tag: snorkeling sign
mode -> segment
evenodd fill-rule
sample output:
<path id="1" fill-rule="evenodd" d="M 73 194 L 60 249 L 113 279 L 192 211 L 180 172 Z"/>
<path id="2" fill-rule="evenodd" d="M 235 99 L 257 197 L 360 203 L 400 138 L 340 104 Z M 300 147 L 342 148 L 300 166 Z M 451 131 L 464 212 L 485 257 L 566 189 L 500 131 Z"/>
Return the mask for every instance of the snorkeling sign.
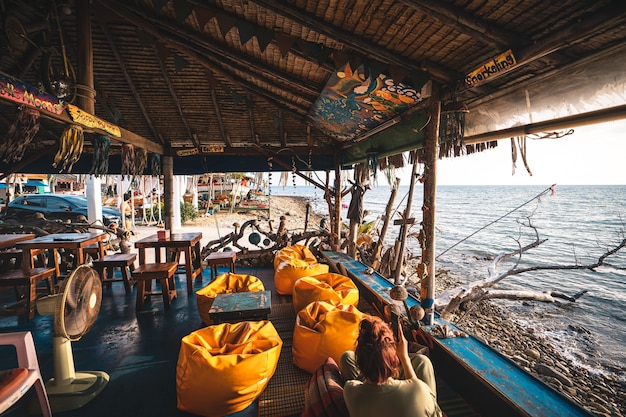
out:
<path id="1" fill-rule="evenodd" d="M 33 108 L 50 112 L 58 115 L 64 111 L 66 106 L 65 102 L 52 95 L 40 91 L 36 88 L 25 83 L 0 73 L 0 97 L 19 104 L 26 105 Z"/>
<path id="2" fill-rule="evenodd" d="M 71 117 L 73 121 L 82 125 L 88 128 L 96 128 L 104 131 L 116 137 L 121 137 L 121 131 L 119 127 L 113 124 L 99 118 L 71 104 L 68 104 L 68 109 Z"/>
<path id="3" fill-rule="evenodd" d="M 511 50 L 509 50 L 499 55 L 465 76 L 465 84 L 470 88 L 476 86 L 490 78 L 500 74 L 509 70 L 516 66 L 517 62 Z"/>
<path id="4" fill-rule="evenodd" d="M 224 153 L 224 147 L 219 145 L 208 145 L 206 146 L 201 146 L 200 148 L 196 148 L 180 149 L 176 151 L 176 155 L 182 157 L 191 156 L 201 154 Z"/>

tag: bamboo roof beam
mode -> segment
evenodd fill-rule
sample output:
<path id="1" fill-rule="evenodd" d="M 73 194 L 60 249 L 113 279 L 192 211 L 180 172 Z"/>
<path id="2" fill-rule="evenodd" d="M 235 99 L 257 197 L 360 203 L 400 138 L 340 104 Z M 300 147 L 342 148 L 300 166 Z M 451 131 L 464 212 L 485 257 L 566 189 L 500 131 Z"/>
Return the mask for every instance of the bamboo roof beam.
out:
<path id="1" fill-rule="evenodd" d="M 227 135 L 223 121 L 219 104 L 217 100 L 214 83 L 210 81 L 209 82 L 211 97 L 214 108 L 218 122 L 218 126 L 223 140 L 228 147 L 232 147 L 232 142 L 229 136 Z"/>
<path id="2" fill-rule="evenodd" d="M 156 138 L 160 141 L 161 145 L 165 144 L 162 137 L 158 133 L 152 121 L 142 100 L 139 100 L 140 95 L 134 84 L 134 83 L 128 72 L 123 59 L 110 33 L 106 24 L 101 24 L 101 28 L 121 70 L 125 78 L 132 95 L 135 99 L 136 104 L 140 108 L 145 120 L 154 136 Z"/>

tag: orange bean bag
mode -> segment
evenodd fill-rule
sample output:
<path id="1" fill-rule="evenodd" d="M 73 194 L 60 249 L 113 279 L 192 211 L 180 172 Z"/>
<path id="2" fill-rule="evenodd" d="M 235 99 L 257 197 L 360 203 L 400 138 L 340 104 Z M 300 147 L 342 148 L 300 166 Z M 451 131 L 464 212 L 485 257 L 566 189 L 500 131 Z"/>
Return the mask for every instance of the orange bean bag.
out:
<path id="1" fill-rule="evenodd" d="M 294 244 L 296 245 L 287 246 L 278 251 L 275 256 L 274 261 L 274 269 L 276 270 L 281 262 L 290 260 L 291 259 L 298 259 L 303 261 L 309 264 L 313 264 L 318 263 L 318 260 L 308 247 L 304 245 Z"/>
<path id="2" fill-rule="evenodd" d="M 297 259 L 290 259 L 280 263 L 275 271 L 274 278 L 274 282 L 278 293 L 284 295 L 291 295 L 292 293 L 295 282 L 302 277 L 309 276 L 315 276 L 319 274 L 324 274 L 329 272 L 329 266 L 325 264 L 313 263 L 315 264 L 310 264 L 305 261 Z"/>
<path id="3" fill-rule="evenodd" d="M 176 371 L 177 405 L 179 410 L 206 417 L 219 417 L 238 412 L 246 408 L 260 396 L 276 369 L 283 343 L 272 323 L 268 321 L 246 322 L 233 324 L 227 323 L 206 327 L 191 333 L 182 339 Z"/>
<path id="4" fill-rule="evenodd" d="M 293 294 L 293 303 L 295 311 L 299 311 L 313 301 L 327 301 L 340 304 L 357 306 L 359 301 L 359 292 L 353 281 L 349 278 L 343 275 L 329 272 L 325 274 L 319 274 L 312 277 L 303 277 L 297 280 L 294 285 Z"/>
<path id="5" fill-rule="evenodd" d="M 197 308 L 204 324 L 209 325 L 213 324 L 209 316 L 209 311 L 217 294 L 223 294 L 241 292 L 254 292 L 265 291 L 262 281 L 255 276 L 230 273 L 219 274 L 211 283 L 196 292 Z"/>
<path id="6" fill-rule="evenodd" d="M 354 350 L 359 331 L 359 325 L 364 314 L 352 305 L 334 304 L 322 301 L 316 301 L 311 303 L 297 314 L 293 337 L 292 355 L 294 365 L 312 374 L 324 363 L 328 357 L 332 357 L 337 363 L 341 356 L 346 350 Z"/>

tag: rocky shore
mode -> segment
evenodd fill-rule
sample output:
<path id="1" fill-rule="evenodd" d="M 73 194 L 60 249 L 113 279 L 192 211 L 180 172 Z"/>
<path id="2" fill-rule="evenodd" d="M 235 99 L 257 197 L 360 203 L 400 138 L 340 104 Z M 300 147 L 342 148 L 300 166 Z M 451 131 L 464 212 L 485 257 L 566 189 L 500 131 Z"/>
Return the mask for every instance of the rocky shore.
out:
<path id="1" fill-rule="evenodd" d="M 561 392 L 597 416 L 626 416 L 626 386 L 615 377 L 594 374 L 564 358 L 548 339 L 535 335 L 532 328 L 525 328 L 517 323 L 506 311 L 489 301 L 483 301 L 473 305 L 455 320 L 455 325 L 502 353 L 527 371 L 557 390 Z M 437 274 L 437 283 L 443 288 L 450 288 L 462 283 L 445 270 L 439 270 Z"/>
<path id="2" fill-rule="evenodd" d="M 536 335 L 532 328 L 526 328 L 517 323 L 507 312 L 491 302 L 485 301 L 473 305 L 462 315 L 458 316 L 454 323 L 459 327 L 505 355 L 527 371 L 581 405 L 597 416 L 626 416 L 626 386 L 616 378 L 603 375 L 594 374 L 564 358 L 548 339 Z M 285 216 L 287 227 L 291 232 L 301 231 L 307 218 L 306 213 L 307 199 L 303 197 L 289 196 L 271 196 L 271 217 L 276 228 L 281 216 Z M 206 226 L 218 224 L 225 231 L 235 222 L 241 223 L 255 217 L 262 222 L 267 221 L 267 214 L 262 212 L 249 212 L 244 215 L 235 213 L 221 213 L 216 216 L 203 217 L 195 220 L 193 224 Z M 460 284 L 460 280 L 446 270 L 438 270 L 437 285 L 441 289 L 453 287 Z M 322 216 L 310 210 L 308 218 L 308 230 L 318 227 Z"/>

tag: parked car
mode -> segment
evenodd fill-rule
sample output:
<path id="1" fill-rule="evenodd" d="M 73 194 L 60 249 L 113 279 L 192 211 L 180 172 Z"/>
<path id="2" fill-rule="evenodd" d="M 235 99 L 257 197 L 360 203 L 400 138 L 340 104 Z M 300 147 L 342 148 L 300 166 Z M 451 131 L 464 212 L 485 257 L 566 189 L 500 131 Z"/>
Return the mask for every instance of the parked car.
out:
<path id="1" fill-rule="evenodd" d="M 28 194 L 17 197 L 8 204 L 2 215 L 2 219 L 14 219 L 22 221 L 27 220 L 32 217 L 35 213 L 42 213 L 49 220 L 59 219 L 76 221 L 79 216 L 87 217 L 88 202 L 86 197 L 80 196 L 61 194 Z M 103 222 L 105 226 L 115 223 L 121 226 L 121 220 L 122 216 L 118 209 L 106 206 L 102 206 L 102 210 Z"/>

